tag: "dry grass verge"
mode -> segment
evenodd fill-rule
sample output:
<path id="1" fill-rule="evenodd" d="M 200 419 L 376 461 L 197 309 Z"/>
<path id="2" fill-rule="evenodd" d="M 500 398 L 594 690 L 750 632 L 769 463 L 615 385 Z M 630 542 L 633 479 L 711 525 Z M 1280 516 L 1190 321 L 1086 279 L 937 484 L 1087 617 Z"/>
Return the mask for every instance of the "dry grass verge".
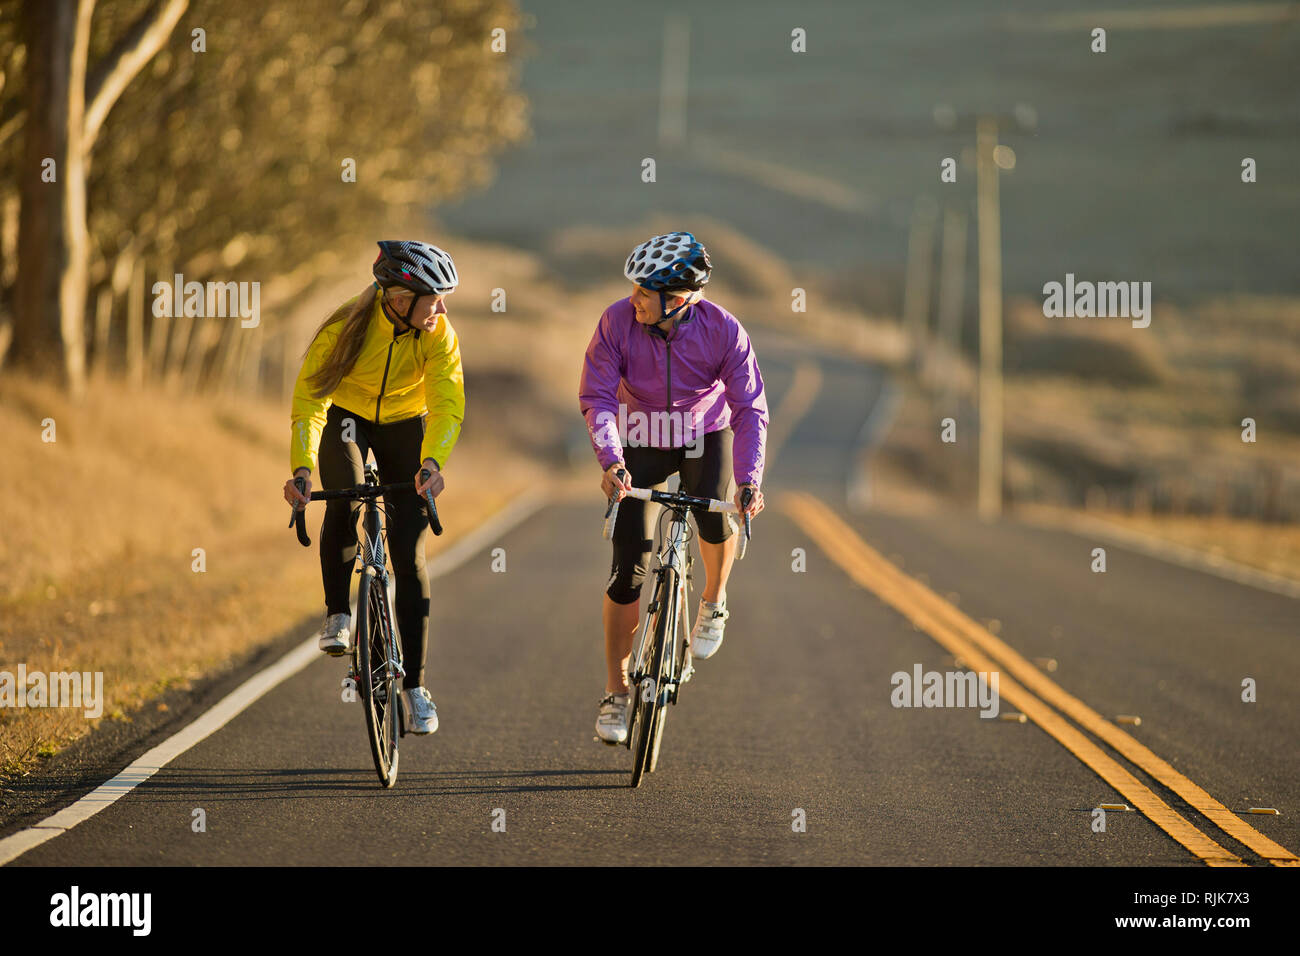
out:
<path id="1" fill-rule="evenodd" d="M 0 670 L 103 672 L 103 719 L 120 719 L 164 690 L 225 669 L 276 635 L 324 611 L 316 550 L 303 550 L 287 527 L 288 510 L 279 493 L 287 472 L 287 416 L 276 403 L 189 397 L 152 390 L 134 391 L 112 380 L 95 382 L 85 404 L 72 404 L 47 384 L 7 373 L 0 383 L 0 426 L 22 467 L 6 471 L 0 501 L 0 565 L 6 569 L 0 592 Z M 441 508 L 448 533 L 430 543 L 431 556 L 501 507 L 525 483 L 545 480 L 537 465 L 503 444 L 485 438 L 463 441 L 450 463 Z M 0 709 L 0 777 L 22 773 L 96 724 L 81 708 Z M 42 419 L 54 418 L 56 441 L 42 442 Z M 315 541 L 322 512 L 317 504 L 309 520 Z M 195 549 L 202 549 L 203 571 L 196 571 Z"/>

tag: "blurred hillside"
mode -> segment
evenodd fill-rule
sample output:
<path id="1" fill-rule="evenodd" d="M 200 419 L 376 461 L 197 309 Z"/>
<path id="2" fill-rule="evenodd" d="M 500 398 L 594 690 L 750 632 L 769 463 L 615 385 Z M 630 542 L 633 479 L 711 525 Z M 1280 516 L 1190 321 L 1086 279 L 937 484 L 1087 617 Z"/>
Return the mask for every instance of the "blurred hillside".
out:
<path id="1" fill-rule="evenodd" d="M 1082 4 L 1075 0 L 881 0 L 860 4 L 829 0 L 693 3 L 663 0 L 648 20 L 617 4 L 594 5 L 576 0 L 522 0 L 532 49 L 522 69 L 521 88 L 530 99 L 533 136 L 501 159 L 501 174 L 488 189 L 449 204 L 439 212 L 454 232 L 542 251 L 558 229 L 637 222 L 657 213 L 700 214 L 727 224 L 789 263 L 800 277 L 825 270 L 847 302 L 869 313 L 900 313 L 910 225 L 919 196 L 967 212 L 974 264 L 974 122 L 978 115 L 993 115 L 1018 161 L 1002 178 L 1004 272 L 1007 294 L 1040 294 L 1042 283 L 1065 275 L 1150 280 L 1162 302 L 1210 294 L 1300 294 L 1295 223 L 1300 217 L 1300 109 L 1294 69 L 1300 58 L 1300 2 L 1234 4 L 1169 0 Z M 685 20 L 685 57 L 684 138 L 680 143 L 660 135 L 665 20 Z M 939 160 L 958 159 L 957 183 L 939 182 Z M 1090 52 L 1090 29 L 1108 27 L 1107 52 Z M 658 159 L 657 182 L 639 181 L 644 156 Z M 1242 157 L 1258 161 L 1258 182 L 1241 182 Z M 974 325 L 974 269 L 966 284 L 967 325 Z M 791 52 L 791 30 L 806 30 L 807 53 Z"/>
<path id="2" fill-rule="evenodd" d="M 978 116 L 992 117 L 1015 160 L 1000 174 L 1006 389 L 1006 496 L 1009 501 L 1288 521 L 1300 519 L 1297 236 L 1300 207 L 1300 101 L 1295 98 L 1294 65 L 1300 57 L 1300 3 L 1230 5 L 1162 0 L 1084 8 L 1072 0 L 850 4 L 816 0 L 792 8 L 775 0 L 705 6 L 667 0 L 632 35 L 627 11 L 572 2 L 525 2 L 534 49 L 520 83 L 532 103 L 533 136 L 502 158 L 502 174 L 489 188 L 443 206 L 438 215 L 453 231 L 534 251 L 574 290 L 617 272 L 619 253 L 654 231 L 689 227 L 709 246 L 717 267 L 711 288 L 746 321 L 767 321 L 893 368 L 906 397 L 886 438 L 884 471 L 964 505 L 974 502 L 978 328 L 974 126 Z M 1042 286 L 1069 273 L 1093 280 L 1150 280 L 1155 303 L 1151 327 L 1135 330 L 1122 320 L 1047 320 L 1042 315 Z M 952 414 L 971 440 L 956 450 L 938 442 L 938 421 Z M 910 270 L 917 269 L 916 303 L 904 336 Z M 808 291 L 808 312 L 789 311 L 794 287 Z M 938 179 L 943 157 L 957 159 L 956 183 Z M 673 112 L 665 75 L 681 85 L 681 109 Z M 1258 443 L 1240 441 L 1245 417 L 1258 423 Z M 1108 30 L 1105 53 L 1090 49 L 1094 26 Z M 794 28 L 806 30 L 806 53 L 790 49 Z M 1258 166 L 1256 182 L 1241 181 L 1246 156 Z M 645 158 L 656 159 L 655 182 L 640 179 Z M 676 118 L 679 135 L 665 134 L 665 115 Z M 949 274 L 949 317 L 940 318 Z"/>

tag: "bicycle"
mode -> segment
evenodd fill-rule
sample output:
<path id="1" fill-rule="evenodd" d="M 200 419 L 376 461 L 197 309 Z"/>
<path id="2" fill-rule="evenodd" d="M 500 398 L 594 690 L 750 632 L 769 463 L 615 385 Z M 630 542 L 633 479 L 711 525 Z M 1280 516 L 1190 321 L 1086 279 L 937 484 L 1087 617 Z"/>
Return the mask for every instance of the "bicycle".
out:
<path id="1" fill-rule="evenodd" d="M 716 512 L 737 513 L 737 507 L 731 502 L 648 489 L 633 488 L 624 492 L 626 496 L 665 505 L 658 536 L 655 592 L 630 660 L 628 686 L 635 695 L 625 745 L 633 752 L 632 788 L 638 788 L 645 773 L 656 771 L 668 706 L 676 703 L 680 686 L 689 681 L 694 672 L 687 619 L 682 609 L 689 608 L 689 587 L 693 557 L 690 550 L 687 511 L 697 507 Z M 618 500 L 611 499 L 606 514 L 602 537 L 611 541 L 618 512 Z M 743 559 L 751 532 L 751 517 L 744 513 L 744 535 L 740 540 L 737 558 Z M 745 488 L 741 504 L 747 508 L 753 491 Z M 666 536 L 663 532 L 663 517 L 672 516 Z M 680 628 L 681 640 L 673 640 Z"/>
<path id="2" fill-rule="evenodd" d="M 344 499 L 364 502 L 357 605 L 357 624 L 347 679 L 355 687 L 362 702 L 375 769 L 384 788 L 390 788 L 396 783 L 398 768 L 398 739 L 406 734 L 399 698 L 404 671 L 400 641 L 397 636 L 390 593 L 384 530 L 380 523 L 378 498 L 415 489 L 415 482 L 379 485 L 376 465 L 367 462 L 364 467 L 365 483 L 348 488 L 311 492 L 310 501 Z M 304 548 L 312 545 L 305 528 L 305 508 L 294 507 L 290 522 Z M 428 521 L 436 536 L 443 532 L 431 491 L 424 492 Z M 301 477 L 294 479 L 300 493 L 306 487 Z M 430 476 L 426 468 L 419 473 L 423 481 Z"/>

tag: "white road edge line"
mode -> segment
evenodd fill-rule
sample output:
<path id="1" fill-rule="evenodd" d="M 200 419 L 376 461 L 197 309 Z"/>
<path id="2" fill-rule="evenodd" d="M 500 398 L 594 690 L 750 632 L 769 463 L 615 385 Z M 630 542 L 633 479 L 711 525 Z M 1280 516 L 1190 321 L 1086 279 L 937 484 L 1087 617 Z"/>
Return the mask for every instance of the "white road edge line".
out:
<path id="1" fill-rule="evenodd" d="M 31 826 L 0 840 L 0 866 L 6 865 L 33 848 L 61 834 L 98 813 L 147 780 L 170 762 L 219 729 L 276 686 L 322 657 L 314 635 L 275 663 L 251 677 L 214 706 L 185 727 L 135 760 L 116 776 L 67 807 Z M 530 517 L 546 503 L 546 494 L 538 488 L 527 492 L 463 537 L 427 565 L 427 572 L 431 580 L 454 570 L 500 536 Z"/>

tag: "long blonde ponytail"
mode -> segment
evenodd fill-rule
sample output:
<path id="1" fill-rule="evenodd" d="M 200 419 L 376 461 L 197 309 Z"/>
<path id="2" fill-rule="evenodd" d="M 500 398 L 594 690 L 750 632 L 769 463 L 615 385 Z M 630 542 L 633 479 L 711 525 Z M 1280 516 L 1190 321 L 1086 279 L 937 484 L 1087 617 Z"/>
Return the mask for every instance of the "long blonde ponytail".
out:
<path id="1" fill-rule="evenodd" d="M 377 291 L 372 283 L 366 290 L 346 302 L 333 312 L 317 330 L 312 341 L 327 327 L 339 321 L 343 324 L 333 348 L 319 370 L 308 379 L 316 398 L 323 398 L 333 393 L 355 364 L 363 345 L 365 333 L 373 308 Z"/>

